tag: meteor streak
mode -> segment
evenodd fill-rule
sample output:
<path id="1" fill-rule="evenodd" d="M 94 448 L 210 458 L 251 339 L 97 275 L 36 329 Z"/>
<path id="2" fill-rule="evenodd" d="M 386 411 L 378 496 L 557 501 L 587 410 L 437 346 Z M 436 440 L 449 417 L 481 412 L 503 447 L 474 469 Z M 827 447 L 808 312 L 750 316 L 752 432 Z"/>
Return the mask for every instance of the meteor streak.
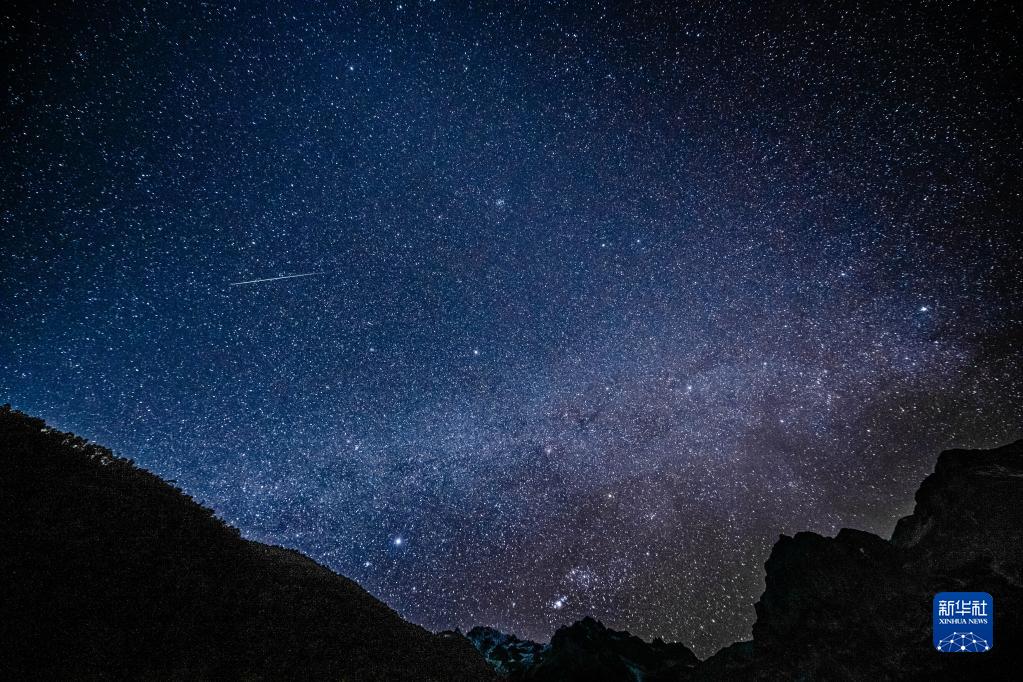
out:
<path id="1" fill-rule="evenodd" d="M 309 272 L 311 273 L 306 273 L 280 276 L 276 277 L 257 279 L 230 283 L 230 286 L 234 286 L 251 284 L 289 279 L 306 277 L 325 274 L 324 272 Z"/>

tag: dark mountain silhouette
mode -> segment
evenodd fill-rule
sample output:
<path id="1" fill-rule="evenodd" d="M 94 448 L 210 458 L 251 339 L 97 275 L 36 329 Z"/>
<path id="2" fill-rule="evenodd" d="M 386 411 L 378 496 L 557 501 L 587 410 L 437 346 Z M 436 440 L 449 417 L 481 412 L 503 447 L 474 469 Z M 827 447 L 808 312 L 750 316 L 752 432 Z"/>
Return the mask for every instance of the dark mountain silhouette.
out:
<path id="1" fill-rule="evenodd" d="M 737 679 L 922 680 L 1017 679 L 1023 660 L 1023 441 L 990 451 L 953 450 L 941 453 L 934 473 L 926 478 L 917 492 L 914 513 L 900 520 L 889 542 L 866 532 L 844 529 L 833 539 L 806 532 L 778 540 L 766 564 L 766 589 L 757 605 L 752 645 L 720 651 L 700 668 L 706 679 Z M 982 654 L 946 654 L 932 648 L 931 601 L 941 591 L 986 591 L 995 598 L 995 647 Z"/>
<path id="2" fill-rule="evenodd" d="M 523 640 L 514 635 L 504 633 L 494 628 L 476 626 L 465 635 L 497 671 L 518 680 L 522 673 L 533 668 L 538 659 L 548 651 L 551 646 L 528 640 Z"/>
<path id="3" fill-rule="evenodd" d="M 779 538 L 766 563 L 766 589 L 757 605 L 752 641 L 733 644 L 701 663 L 684 645 L 644 641 L 588 618 L 557 631 L 548 645 L 521 640 L 488 628 L 474 628 L 465 638 L 454 633 L 434 634 L 408 623 L 353 582 L 293 551 L 248 541 L 178 489 L 98 446 L 5 407 L 0 410 L 0 672 L 2 679 L 155 679 L 520 680 L 572 682 L 731 680 L 1018 680 L 1023 656 L 1023 441 L 991 451 L 946 451 L 918 491 L 914 513 L 899 522 L 891 540 L 845 528 L 832 539 L 808 532 Z M 931 646 L 931 599 L 939 591 L 983 591 L 994 595 L 995 645 L 989 653 L 941 654 Z"/>
<path id="4" fill-rule="evenodd" d="M 735 643 L 699 664 L 683 645 L 646 644 L 625 633 L 614 633 L 589 618 L 557 632 L 549 645 L 524 642 L 481 627 L 470 631 L 469 638 L 494 666 L 515 680 L 558 681 L 591 680 L 631 682 L 659 680 L 1018 680 L 1023 672 L 1023 441 L 990 451 L 953 450 L 940 455 L 935 472 L 926 478 L 917 493 L 914 514 L 900 520 L 890 541 L 858 530 L 842 529 L 833 539 L 809 532 L 779 538 L 766 563 L 766 589 L 757 605 L 752 641 Z M 984 591 L 994 596 L 995 644 L 991 651 L 975 654 L 940 653 L 932 647 L 931 612 L 933 595 L 943 591 Z"/>
<path id="5" fill-rule="evenodd" d="M 685 645 L 657 640 L 646 642 L 626 632 L 611 630 L 593 618 L 585 618 L 555 632 L 549 644 L 544 645 L 501 633 L 491 628 L 475 627 L 466 636 L 497 670 L 508 675 L 510 680 L 534 680 L 566 682 L 615 682 L 619 680 L 643 680 L 647 682 L 682 679 L 688 676 L 700 661 Z"/>
<path id="6" fill-rule="evenodd" d="M 44 422 L 0 407 L 0 634 L 0 676 L 4 679 L 201 679 L 432 680 L 488 681 L 496 676 L 463 638 L 436 635 L 407 622 L 352 581 L 334 573 L 297 552 L 245 540 L 206 509 L 159 478 L 78 437 L 49 429 Z"/>

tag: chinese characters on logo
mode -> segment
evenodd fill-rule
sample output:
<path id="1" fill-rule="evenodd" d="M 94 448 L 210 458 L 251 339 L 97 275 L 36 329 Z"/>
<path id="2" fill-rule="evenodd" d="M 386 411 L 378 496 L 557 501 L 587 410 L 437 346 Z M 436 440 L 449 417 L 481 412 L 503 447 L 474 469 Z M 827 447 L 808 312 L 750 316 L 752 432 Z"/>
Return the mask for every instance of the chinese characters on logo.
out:
<path id="1" fill-rule="evenodd" d="M 994 602 L 992 596 L 985 592 L 943 592 L 934 596 L 932 609 L 933 619 L 933 645 L 938 652 L 947 653 L 982 653 L 990 650 L 993 645 Z"/>

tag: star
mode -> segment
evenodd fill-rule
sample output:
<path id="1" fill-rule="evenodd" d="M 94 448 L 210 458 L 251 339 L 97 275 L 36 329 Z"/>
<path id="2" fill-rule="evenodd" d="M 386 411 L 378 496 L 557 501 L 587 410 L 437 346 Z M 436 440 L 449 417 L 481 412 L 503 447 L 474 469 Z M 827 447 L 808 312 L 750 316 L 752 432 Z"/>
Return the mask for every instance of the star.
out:
<path id="1" fill-rule="evenodd" d="M 469 628 L 498 613 L 509 630 L 545 642 L 558 616 L 588 613 L 636 632 L 685 642 L 703 658 L 749 633 L 773 536 L 790 529 L 854 526 L 886 535 L 915 493 L 915 480 L 898 472 L 931 470 L 936 452 L 1023 438 L 1023 383 L 1011 380 L 1023 361 L 1023 283 L 1013 268 L 1023 249 L 1014 225 L 1022 123 L 1005 115 L 1017 83 L 982 65 L 1004 63 L 1019 47 L 993 3 L 971 6 L 971 21 L 939 5 L 913 10 L 913 42 L 899 39 L 906 9 L 824 5 L 811 13 L 774 3 L 605 7 L 599 13 L 520 2 L 459 12 L 451 3 L 417 4 L 381 10 L 351 2 L 296 12 L 276 3 L 257 18 L 218 6 L 192 13 L 164 6 L 159 21 L 137 21 L 90 2 L 69 13 L 7 12 L 8 100 L 4 155 L 18 186 L 0 216 L 5 319 L 17 321 L 0 336 L 0 390 L 8 401 L 117 450 L 167 478 L 254 537 L 299 550 L 342 574 L 352 574 L 410 620 L 429 629 Z M 131 28 L 129 42 L 111 34 L 111 22 Z M 151 45 L 165 48 L 181 58 L 153 59 Z"/>

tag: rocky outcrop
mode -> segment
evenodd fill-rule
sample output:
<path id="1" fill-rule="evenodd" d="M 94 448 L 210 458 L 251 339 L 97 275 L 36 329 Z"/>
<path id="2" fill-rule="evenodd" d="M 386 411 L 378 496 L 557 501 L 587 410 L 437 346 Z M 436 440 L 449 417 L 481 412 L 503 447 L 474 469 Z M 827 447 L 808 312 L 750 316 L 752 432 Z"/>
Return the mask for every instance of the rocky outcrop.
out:
<path id="1" fill-rule="evenodd" d="M 97 446 L 6 408 L 0 408 L 0 606 L 0 677 L 7 679 L 170 679 L 418 680 L 479 682 L 497 677 L 465 639 L 435 635 L 406 621 L 354 583 L 294 551 L 243 540 L 211 512 L 155 476 Z"/>
<path id="2" fill-rule="evenodd" d="M 514 635 L 503 633 L 493 628 L 478 626 L 469 631 L 465 636 L 498 672 L 518 679 L 525 672 L 533 668 L 549 650 L 550 646 L 519 638 Z"/>
<path id="3" fill-rule="evenodd" d="M 757 605 L 752 641 L 733 644 L 701 663 L 684 645 L 644 640 L 588 618 L 558 630 L 547 645 L 484 629 L 436 635 L 409 623 L 354 583 L 294 551 L 247 541 L 176 488 L 105 449 L 4 407 L 0 414 L 0 666 L 4 679 L 298 679 L 483 681 L 497 679 L 569 682 L 658 682 L 698 680 L 995 680 L 1019 678 L 1023 657 L 1023 441 L 993 451 L 946 451 L 918 490 L 914 513 L 899 522 L 891 540 L 844 528 L 833 539 L 809 532 L 779 538 L 766 563 L 765 590 Z M 989 652 L 962 655 L 937 652 L 931 642 L 931 602 L 941 591 L 986 591 L 994 597 L 995 645 Z"/>
<path id="4" fill-rule="evenodd" d="M 586 618 L 569 626 L 557 629 L 549 644 L 543 645 L 503 634 L 491 628 L 474 628 L 467 636 L 496 668 L 509 676 L 510 680 L 528 680 L 540 682 L 612 682 L 641 680 L 647 682 L 687 679 L 699 661 L 683 644 L 666 643 L 659 639 L 647 642 L 626 632 L 609 629 L 593 618 Z"/>
<path id="5" fill-rule="evenodd" d="M 843 529 L 833 538 L 807 532 L 779 538 L 765 565 L 765 590 L 757 605 L 752 641 L 735 643 L 700 663 L 681 645 L 647 644 L 625 633 L 614 633 L 589 618 L 557 632 L 549 645 L 531 660 L 512 673 L 512 679 L 637 681 L 664 680 L 997 680 L 1018 679 L 1023 665 L 1023 447 L 1023 441 L 990 451 L 949 450 L 940 456 L 934 473 L 927 477 L 919 489 L 913 514 L 899 521 L 891 541 L 857 530 Z M 995 600 L 995 645 L 990 652 L 962 655 L 937 652 L 932 644 L 932 598 L 942 591 L 988 591 Z"/>
<path id="6" fill-rule="evenodd" d="M 659 680 L 678 679 L 699 662 L 696 657 L 684 644 L 666 643 L 659 639 L 647 642 L 626 632 L 611 630 L 592 618 L 586 618 L 569 626 L 557 630 L 551 639 L 549 651 L 540 659 L 528 679 L 571 682 L 609 682 L 621 680 Z"/>
<path id="7" fill-rule="evenodd" d="M 916 505 L 913 514 L 900 520 L 892 536 L 892 544 L 906 551 L 906 557 L 915 569 L 927 573 L 950 572 L 979 560 L 1017 586 L 1023 585 L 1023 543 L 1020 538 L 1023 527 L 1023 440 L 1001 448 L 986 451 L 952 450 L 941 453 L 934 472 L 924 480 L 915 497 Z"/>
<path id="8" fill-rule="evenodd" d="M 842 529 L 834 539 L 807 532 L 778 540 L 766 564 L 766 589 L 757 605 L 752 642 L 730 646 L 701 664 L 696 679 L 772 680 L 777 679 L 834 680 L 1012 680 L 1023 667 L 1023 593 L 1020 580 L 1023 542 L 1023 441 L 991 451 L 946 451 L 918 490 L 914 513 L 899 522 L 890 542 L 865 532 Z M 995 645 L 990 652 L 962 655 L 937 652 L 932 645 L 931 605 L 934 594 L 944 591 L 979 591 L 991 593 L 995 602 Z"/>

